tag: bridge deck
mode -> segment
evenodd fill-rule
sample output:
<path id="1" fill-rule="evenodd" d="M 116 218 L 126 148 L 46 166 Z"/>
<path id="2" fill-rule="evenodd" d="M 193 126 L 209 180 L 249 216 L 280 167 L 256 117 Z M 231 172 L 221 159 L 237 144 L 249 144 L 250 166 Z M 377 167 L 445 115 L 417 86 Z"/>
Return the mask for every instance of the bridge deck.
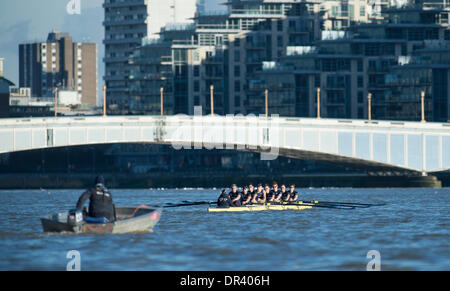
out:
<path id="1" fill-rule="evenodd" d="M 246 116 L 223 117 L 219 116 L 178 116 L 152 116 L 69 117 L 2 119 L 0 123 L 0 153 L 55 147 L 112 143 L 146 143 L 169 144 L 178 149 L 221 148 L 239 150 L 246 150 L 262 152 L 261 159 L 273 159 L 280 155 L 296 158 L 327 161 L 373 167 L 380 167 L 419 172 L 430 172 L 450 169 L 450 123 L 434 123 L 325 119 L 301 118 L 282 118 L 272 117 L 268 119 Z"/>

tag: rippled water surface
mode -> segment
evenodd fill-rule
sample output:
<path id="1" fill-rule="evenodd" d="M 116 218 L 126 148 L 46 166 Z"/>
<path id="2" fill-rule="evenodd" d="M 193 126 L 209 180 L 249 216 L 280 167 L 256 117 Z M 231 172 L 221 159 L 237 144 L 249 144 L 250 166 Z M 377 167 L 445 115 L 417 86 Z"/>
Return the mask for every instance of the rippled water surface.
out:
<path id="1" fill-rule="evenodd" d="M 386 202 L 386 206 L 352 210 L 330 209 L 319 209 L 300 211 L 271 211 L 239 213 L 207 213 L 207 205 L 172 208 L 164 209 L 161 219 L 153 233 L 112 235 L 80 235 L 43 233 L 39 217 L 73 208 L 82 190 L 28 190 L 0 191 L 0 270 L 65 270 L 68 262 L 66 255 L 69 250 L 78 250 L 81 255 L 81 270 L 365 270 L 369 259 L 365 257 L 370 249 L 381 252 L 381 270 L 450 270 L 450 189 L 300 189 L 302 199 L 371 203 Z M 216 200 L 219 190 L 111 190 L 117 206 L 136 206 L 143 203 L 152 205 L 170 202 Z"/>

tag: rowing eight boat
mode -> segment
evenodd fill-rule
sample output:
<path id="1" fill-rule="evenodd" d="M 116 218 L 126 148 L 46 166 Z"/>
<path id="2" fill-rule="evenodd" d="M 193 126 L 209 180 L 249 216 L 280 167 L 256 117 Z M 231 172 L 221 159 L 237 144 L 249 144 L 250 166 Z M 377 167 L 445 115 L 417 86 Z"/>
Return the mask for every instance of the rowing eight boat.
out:
<path id="1" fill-rule="evenodd" d="M 208 212 L 229 212 L 250 211 L 255 211 L 276 210 L 301 210 L 310 209 L 314 206 L 310 205 L 249 205 L 247 206 L 232 207 L 226 208 L 208 208 Z"/>

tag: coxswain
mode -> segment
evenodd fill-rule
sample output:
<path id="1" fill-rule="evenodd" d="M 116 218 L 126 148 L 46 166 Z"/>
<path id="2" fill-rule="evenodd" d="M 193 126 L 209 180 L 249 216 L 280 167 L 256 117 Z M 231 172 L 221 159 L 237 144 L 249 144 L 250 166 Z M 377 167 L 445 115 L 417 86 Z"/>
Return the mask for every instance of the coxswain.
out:
<path id="1" fill-rule="evenodd" d="M 226 192 L 224 188 L 221 193 L 221 194 L 218 199 L 217 204 L 219 208 L 229 208 L 232 204 L 231 205 L 231 200 L 229 196 Z"/>

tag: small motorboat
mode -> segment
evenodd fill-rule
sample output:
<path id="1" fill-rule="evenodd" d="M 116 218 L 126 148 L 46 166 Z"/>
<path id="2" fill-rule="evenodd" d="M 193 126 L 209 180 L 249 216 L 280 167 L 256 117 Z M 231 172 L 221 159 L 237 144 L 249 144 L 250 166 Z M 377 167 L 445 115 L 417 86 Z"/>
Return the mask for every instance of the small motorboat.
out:
<path id="1" fill-rule="evenodd" d="M 155 209 L 147 207 L 115 207 L 116 221 L 109 223 L 90 223 L 86 222 L 81 213 L 77 213 L 76 217 L 69 211 L 62 212 L 46 217 L 42 217 L 41 220 L 44 232 L 63 232 L 86 233 L 92 233 L 96 234 L 107 233 L 111 233 L 115 234 L 126 233 L 147 232 L 152 231 L 153 227 L 158 223 L 161 215 L 162 209 Z"/>

